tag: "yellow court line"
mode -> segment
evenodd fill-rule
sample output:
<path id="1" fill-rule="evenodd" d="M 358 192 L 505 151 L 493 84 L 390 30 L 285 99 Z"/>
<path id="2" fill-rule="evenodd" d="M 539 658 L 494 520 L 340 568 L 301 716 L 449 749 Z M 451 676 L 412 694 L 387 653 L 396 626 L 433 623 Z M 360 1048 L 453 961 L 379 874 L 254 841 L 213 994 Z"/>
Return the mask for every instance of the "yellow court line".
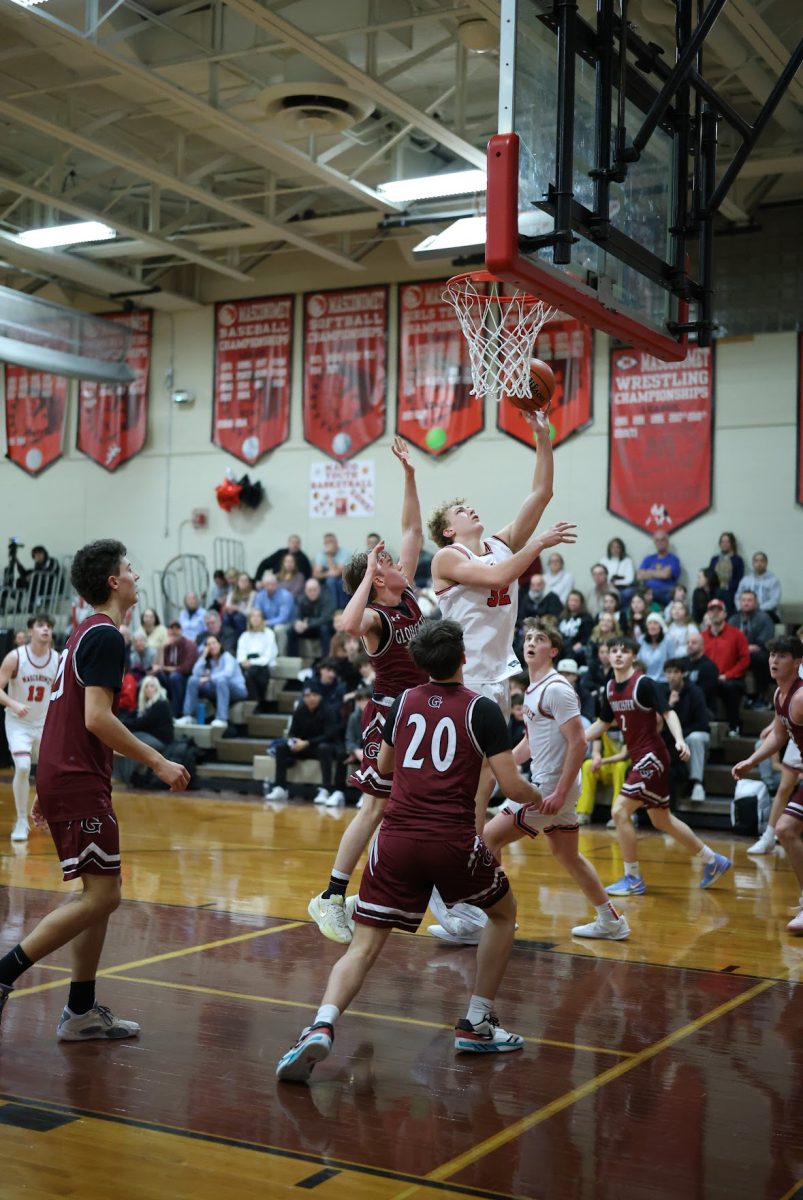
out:
<path id="1" fill-rule="evenodd" d="M 636 1054 L 626 1062 L 619 1063 L 511 1125 L 427 1174 L 426 1180 L 442 1182 L 567 1108 L 612 1082 L 736 1008 L 746 1003 L 776 985 L 776 980 L 765 980 L 684 1026 Z M 396 1195 L 392 1200 L 403 1200 L 414 1195 L 418 1188 L 408 1188 Z"/>
<path id="2" fill-rule="evenodd" d="M 791 1200 L 799 1194 L 803 1188 L 803 1179 L 801 1179 L 787 1192 L 779 1200 Z"/>
<path id="3" fill-rule="evenodd" d="M 223 998 L 229 998 L 287 1007 L 311 1009 L 315 1005 L 308 1002 L 223 990 L 199 985 L 126 975 L 118 975 L 114 978 L 122 981 L 196 993 Z M 349 1008 L 349 1015 L 375 1020 L 412 1025 L 425 1028 L 453 1031 L 452 1025 L 384 1013 L 375 1013 Z M 584 1051 L 628 1059 L 634 1056 L 631 1052 L 548 1039 L 525 1038 L 525 1042 L 559 1048 Z"/>

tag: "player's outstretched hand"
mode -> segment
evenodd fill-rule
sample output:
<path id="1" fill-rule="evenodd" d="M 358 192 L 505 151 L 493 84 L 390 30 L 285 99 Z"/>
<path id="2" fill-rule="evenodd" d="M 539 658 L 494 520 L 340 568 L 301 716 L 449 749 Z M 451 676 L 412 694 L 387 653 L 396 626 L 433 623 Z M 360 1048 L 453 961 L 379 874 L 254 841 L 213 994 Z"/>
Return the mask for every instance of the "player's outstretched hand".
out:
<path id="1" fill-rule="evenodd" d="M 544 547 L 548 547 L 560 544 L 571 544 L 577 541 L 576 524 L 562 521 L 557 523 L 553 526 L 540 533 L 538 537 Z"/>
<path id="2" fill-rule="evenodd" d="M 732 776 L 737 782 L 749 774 L 753 765 L 748 758 L 737 763 L 732 768 Z"/>
<path id="3" fill-rule="evenodd" d="M 415 470 L 410 459 L 410 451 L 409 446 L 404 439 L 397 435 L 394 438 L 391 449 L 394 455 L 400 462 L 406 472 L 411 473 Z"/>
<path id="4" fill-rule="evenodd" d="M 161 781 L 166 784 L 171 791 L 182 791 L 186 789 L 190 781 L 190 774 L 185 766 L 167 759 L 163 759 L 153 770 Z"/>

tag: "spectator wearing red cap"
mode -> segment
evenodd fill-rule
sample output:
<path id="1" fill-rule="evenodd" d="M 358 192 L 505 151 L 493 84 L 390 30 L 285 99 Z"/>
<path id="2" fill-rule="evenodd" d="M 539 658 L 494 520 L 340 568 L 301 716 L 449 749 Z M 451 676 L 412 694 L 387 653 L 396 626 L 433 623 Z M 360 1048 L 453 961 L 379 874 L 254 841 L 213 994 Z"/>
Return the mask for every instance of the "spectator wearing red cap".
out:
<path id="1" fill-rule="evenodd" d="M 703 631 L 704 653 L 716 666 L 719 673 L 717 692 L 725 707 L 730 737 L 736 737 L 739 733 L 739 710 L 745 690 L 745 677 L 750 665 L 749 645 L 743 633 L 727 623 L 725 603 L 716 597 L 708 603 L 706 611 L 708 625 Z"/>

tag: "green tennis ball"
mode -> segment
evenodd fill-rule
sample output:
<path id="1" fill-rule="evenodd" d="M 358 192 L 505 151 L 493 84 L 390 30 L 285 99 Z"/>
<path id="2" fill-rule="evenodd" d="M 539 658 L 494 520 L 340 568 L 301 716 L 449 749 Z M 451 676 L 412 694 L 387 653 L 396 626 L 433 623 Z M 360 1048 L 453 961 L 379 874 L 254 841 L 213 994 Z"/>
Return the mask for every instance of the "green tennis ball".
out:
<path id="1" fill-rule="evenodd" d="M 433 450 L 439 450 L 445 445 L 448 436 L 446 430 L 441 427 L 435 426 L 428 431 L 426 435 L 425 440 L 427 447 Z"/>

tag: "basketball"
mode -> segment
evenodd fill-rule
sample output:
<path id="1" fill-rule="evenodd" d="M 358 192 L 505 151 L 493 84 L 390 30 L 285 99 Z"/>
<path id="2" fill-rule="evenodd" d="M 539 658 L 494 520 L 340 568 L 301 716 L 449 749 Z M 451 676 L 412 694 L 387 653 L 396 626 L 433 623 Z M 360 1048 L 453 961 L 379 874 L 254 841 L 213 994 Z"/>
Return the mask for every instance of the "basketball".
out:
<path id="1" fill-rule="evenodd" d="M 503 397 L 515 406 L 526 412 L 532 412 L 545 409 L 548 405 L 554 392 L 556 383 L 553 371 L 547 363 L 538 359 L 533 359 L 530 364 L 531 397 L 518 397 L 503 391 Z"/>

